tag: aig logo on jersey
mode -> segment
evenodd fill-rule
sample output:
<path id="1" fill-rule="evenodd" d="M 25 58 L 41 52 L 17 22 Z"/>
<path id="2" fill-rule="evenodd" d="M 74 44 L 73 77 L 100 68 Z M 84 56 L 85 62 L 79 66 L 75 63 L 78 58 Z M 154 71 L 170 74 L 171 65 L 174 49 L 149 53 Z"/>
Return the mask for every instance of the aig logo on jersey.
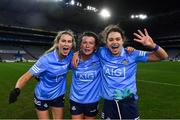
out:
<path id="1" fill-rule="evenodd" d="M 124 79 L 125 75 L 125 67 L 122 67 L 120 68 L 107 65 L 105 65 L 104 67 L 103 65 L 103 70 L 104 74 L 108 76 L 119 77 L 123 77 Z"/>
<path id="2" fill-rule="evenodd" d="M 126 59 L 124 59 L 120 62 L 125 65 L 128 64 L 128 60 Z"/>
<path id="3" fill-rule="evenodd" d="M 75 71 L 76 78 L 82 81 L 92 81 L 97 75 L 97 71 L 93 71 L 81 72 L 77 71 L 76 73 Z"/>

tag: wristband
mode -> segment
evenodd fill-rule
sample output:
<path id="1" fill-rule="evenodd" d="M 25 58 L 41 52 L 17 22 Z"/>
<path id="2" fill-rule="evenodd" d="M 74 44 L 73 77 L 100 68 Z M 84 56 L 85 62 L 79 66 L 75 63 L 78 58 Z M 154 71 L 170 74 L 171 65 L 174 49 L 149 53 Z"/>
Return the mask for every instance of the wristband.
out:
<path id="1" fill-rule="evenodd" d="M 159 47 L 156 43 L 155 48 L 151 49 L 156 52 L 159 48 Z"/>

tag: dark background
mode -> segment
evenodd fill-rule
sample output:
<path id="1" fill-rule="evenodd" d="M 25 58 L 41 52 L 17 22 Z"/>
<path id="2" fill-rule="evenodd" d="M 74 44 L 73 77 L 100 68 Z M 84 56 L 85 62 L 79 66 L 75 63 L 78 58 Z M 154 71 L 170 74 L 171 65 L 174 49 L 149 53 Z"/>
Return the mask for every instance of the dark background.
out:
<path id="1" fill-rule="evenodd" d="M 50 36 L 54 36 L 55 34 L 48 32 L 57 31 L 69 28 L 73 30 L 77 34 L 82 32 L 86 30 L 91 30 L 97 33 L 103 30 L 103 28 L 109 24 L 117 24 L 124 29 L 128 40 L 132 43 L 133 36 L 132 33 L 139 29 L 147 28 L 150 34 L 153 38 L 158 45 L 159 43 L 162 47 L 169 48 L 176 47 L 180 47 L 180 8 L 177 0 L 166 1 L 162 0 L 75 0 L 75 2 L 80 2 L 82 5 L 82 7 L 73 6 L 69 4 L 71 0 L 65 0 L 61 1 L 55 0 L 0 0 L 0 25 L 11 27 L 16 26 L 25 28 L 29 28 L 41 31 L 48 31 L 47 33 L 42 32 L 37 34 L 43 34 Z M 108 8 L 111 13 L 111 17 L 105 20 L 99 16 L 99 12 L 102 8 Z M 137 14 L 139 13 L 143 13 L 148 15 L 148 19 L 144 20 L 130 19 L 130 14 Z M 100 10 L 95 12 L 84 10 L 88 4 L 89 5 L 95 7 Z M 0 33 L 5 30 L 2 26 Z M 53 38 L 48 38 L 51 42 Z"/>

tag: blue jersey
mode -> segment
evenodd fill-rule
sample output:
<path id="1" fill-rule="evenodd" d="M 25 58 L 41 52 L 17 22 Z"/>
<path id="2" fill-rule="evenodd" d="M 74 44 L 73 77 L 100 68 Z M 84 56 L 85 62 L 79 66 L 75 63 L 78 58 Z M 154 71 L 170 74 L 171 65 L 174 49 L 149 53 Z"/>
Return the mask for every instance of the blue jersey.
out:
<path id="1" fill-rule="evenodd" d="M 70 92 L 70 99 L 76 102 L 81 103 L 91 103 L 96 102 L 99 100 L 100 96 L 99 97 L 100 87 L 101 78 L 100 71 L 101 68 L 100 65 L 99 59 L 94 53 L 88 60 L 84 61 L 79 61 L 78 67 L 74 69 L 72 69 L 73 74 L 72 78 L 72 82 Z"/>
<path id="2" fill-rule="evenodd" d="M 136 66 L 137 62 L 146 62 L 148 58 L 149 53 L 144 51 L 137 50 L 133 51 L 135 52 L 129 53 L 122 48 L 121 53 L 119 56 L 113 56 L 109 49 L 105 47 L 99 49 L 98 54 L 102 67 L 101 73 L 102 77 L 101 97 L 109 100 L 113 100 L 113 95 L 115 91 L 115 90 L 126 91 L 127 89 L 131 91 L 135 96 L 136 94 L 137 89 L 136 86 Z"/>
<path id="3" fill-rule="evenodd" d="M 38 99 L 45 100 L 51 100 L 56 98 L 64 94 L 65 94 L 66 84 L 66 76 L 69 69 L 70 62 L 73 54 L 71 51 L 62 61 L 59 57 L 57 53 L 57 50 L 55 50 L 51 52 L 42 56 L 30 69 L 29 71 L 35 76 L 37 76 L 40 80 L 37 85 L 35 89 L 35 94 Z"/>

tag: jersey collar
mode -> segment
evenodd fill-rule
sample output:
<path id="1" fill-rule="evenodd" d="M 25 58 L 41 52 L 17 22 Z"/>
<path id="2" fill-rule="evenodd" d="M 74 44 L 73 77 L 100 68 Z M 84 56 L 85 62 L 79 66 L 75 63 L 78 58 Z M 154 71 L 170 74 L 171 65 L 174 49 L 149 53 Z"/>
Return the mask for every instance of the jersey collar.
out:
<path id="1" fill-rule="evenodd" d="M 55 49 L 54 52 L 54 54 L 56 61 L 60 61 L 60 58 L 58 54 L 58 49 Z"/>
<path id="2" fill-rule="evenodd" d="M 125 49 L 122 47 L 121 51 L 120 56 L 123 56 L 125 53 Z"/>

